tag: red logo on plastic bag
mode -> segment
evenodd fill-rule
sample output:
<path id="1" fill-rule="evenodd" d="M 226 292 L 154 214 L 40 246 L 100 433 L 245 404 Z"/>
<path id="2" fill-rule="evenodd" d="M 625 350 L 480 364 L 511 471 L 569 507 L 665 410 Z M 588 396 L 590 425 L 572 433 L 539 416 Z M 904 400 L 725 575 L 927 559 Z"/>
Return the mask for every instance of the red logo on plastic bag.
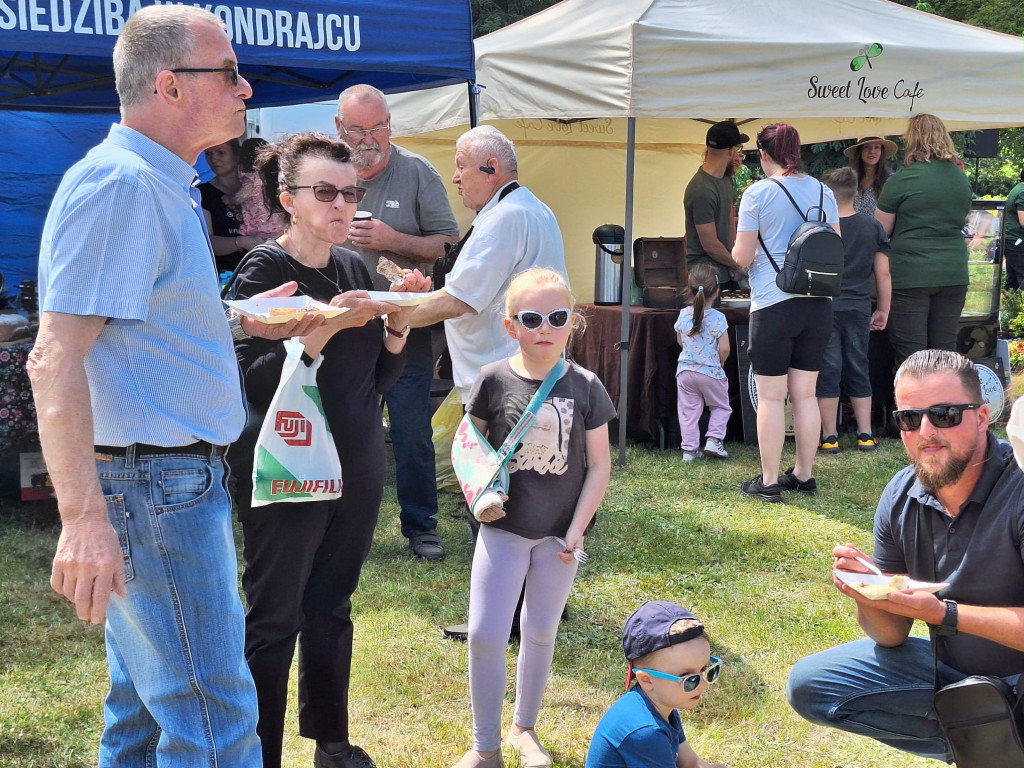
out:
<path id="1" fill-rule="evenodd" d="M 300 412 L 288 411 L 278 411 L 275 420 L 275 430 L 288 446 L 311 446 L 312 434 L 312 424 Z"/>

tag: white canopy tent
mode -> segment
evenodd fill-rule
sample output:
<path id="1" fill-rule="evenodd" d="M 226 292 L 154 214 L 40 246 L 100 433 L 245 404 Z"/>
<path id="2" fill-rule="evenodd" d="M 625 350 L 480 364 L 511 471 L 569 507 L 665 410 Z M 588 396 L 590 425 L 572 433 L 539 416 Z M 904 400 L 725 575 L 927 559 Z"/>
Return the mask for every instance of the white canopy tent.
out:
<path id="1" fill-rule="evenodd" d="M 567 0 L 476 41 L 480 122 L 494 124 L 517 143 L 523 181 L 554 209 L 565 234 L 570 275 L 577 293 L 584 299 L 594 273 L 590 232 L 602 223 L 624 221 L 627 244 L 636 233 L 646 236 L 682 235 L 682 192 L 699 162 L 708 123 L 734 118 L 751 137 L 765 124 L 782 121 L 796 125 L 805 143 L 861 136 L 903 133 L 908 117 L 925 112 L 937 114 L 951 131 L 1024 125 L 1024 43 L 1021 38 L 982 30 L 882 0 Z M 448 88 L 390 96 L 394 133 L 402 145 L 429 157 L 443 173 L 452 166 L 453 139 L 470 125 L 464 88 Z M 624 363 L 619 412 L 625 424 L 626 383 Z M 453 194 L 453 206 L 466 226 L 471 218 Z M 628 341 L 628 308 L 624 307 L 622 338 Z M 630 263 L 626 259 L 624 280 L 630 281 Z"/>

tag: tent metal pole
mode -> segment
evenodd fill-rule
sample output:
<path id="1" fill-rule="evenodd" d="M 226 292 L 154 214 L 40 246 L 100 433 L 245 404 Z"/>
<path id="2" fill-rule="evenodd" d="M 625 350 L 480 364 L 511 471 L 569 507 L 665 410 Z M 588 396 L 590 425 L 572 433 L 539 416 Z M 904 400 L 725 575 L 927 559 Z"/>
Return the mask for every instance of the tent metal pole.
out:
<path id="1" fill-rule="evenodd" d="M 468 100 L 469 110 L 470 128 L 477 128 L 479 117 L 479 99 L 480 89 L 474 81 L 467 82 L 468 90 Z"/>
<path id="2" fill-rule="evenodd" d="M 620 361 L 619 417 L 618 440 L 619 448 L 618 465 L 624 467 L 626 463 L 626 440 L 628 389 L 628 359 L 629 353 L 631 289 L 633 281 L 632 273 L 633 207 L 636 126 L 635 117 L 628 117 L 627 140 L 625 206 L 622 284 L 622 314 L 621 333 L 619 346 Z"/>

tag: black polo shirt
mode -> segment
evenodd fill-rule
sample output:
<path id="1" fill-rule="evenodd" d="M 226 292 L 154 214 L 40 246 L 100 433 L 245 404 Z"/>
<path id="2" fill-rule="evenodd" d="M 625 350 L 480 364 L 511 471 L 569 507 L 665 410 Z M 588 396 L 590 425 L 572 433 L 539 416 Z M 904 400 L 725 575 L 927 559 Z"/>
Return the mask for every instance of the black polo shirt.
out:
<path id="1" fill-rule="evenodd" d="M 1010 445 L 987 433 L 987 457 L 981 477 L 956 518 L 948 516 L 937 499 L 918 483 L 912 466 L 900 471 L 884 489 L 875 514 L 874 531 L 875 540 L 874 561 L 885 573 L 905 573 L 918 580 L 949 582 L 951 585 L 937 595 L 970 605 L 1024 607 L 1024 475 L 1015 462 Z M 961 673 L 1006 676 L 1024 672 L 1024 653 L 972 635 L 961 633 L 944 639 L 939 658 Z M 920 516 L 923 512 L 931 517 L 935 573 L 919 554 Z"/>

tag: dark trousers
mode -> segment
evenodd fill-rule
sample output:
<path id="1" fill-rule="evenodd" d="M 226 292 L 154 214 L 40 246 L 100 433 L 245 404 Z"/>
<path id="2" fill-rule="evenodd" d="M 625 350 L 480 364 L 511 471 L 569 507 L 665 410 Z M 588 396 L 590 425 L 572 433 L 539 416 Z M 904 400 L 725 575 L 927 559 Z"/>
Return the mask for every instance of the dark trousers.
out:
<path id="1" fill-rule="evenodd" d="M 895 353 L 895 363 L 897 367 L 914 352 L 926 349 L 955 350 L 960 317 L 966 299 L 967 285 L 956 286 L 892 289 L 892 300 L 888 323 L 888 334 Z"/>
<path id="2" fill-rule="evenodd" d="M 402 375 L 385 395 L 384 400 L 388 407 L 389 429 L 395 460 L 396 491 L 400 509 L 401 532 L 407 538 L 436 530 L 438 505 L 436 485 L 435 459 L 431 418 L 430 387 L 433 376 L 433 359 L 431 347 L 431 329 L 412 329 L 406 344 L 406 360 Z"/>
<path id="3" fill-rule="evenodd" d="M 264 768 L 280 768 L 290 668 L 298 640 L 299 652 L 299 732 L 303 737 L 332 743 L 348 740 L 348 692 L 352 654 L 353 626 L 351 619 L 351 598 L 357 587 L 362 566 L 369 553 L 382 497 L 384 468 L 377 472 L 344 477 L 344 495 L 335 501 L 277 504 L 250 509 L 251 480 L 239 484 L 239 516 L 244 535 L 244 570 L 242 581 L 248 604 L 246 616 L 245 655 L 256 684 L 259 710 L 258 734 L 262 743 Z"/>
<path id="4" fill-rule="evenodd" d="M 1019 289 L 1024 287 L 1024 241 L 1020 246 L 1014 245 L 1015 240 L 1008 240 L 1004 241 L 1004 255 L 1006 276 L 1005 277 L 1005 285 L 1006 289 Z"/>

